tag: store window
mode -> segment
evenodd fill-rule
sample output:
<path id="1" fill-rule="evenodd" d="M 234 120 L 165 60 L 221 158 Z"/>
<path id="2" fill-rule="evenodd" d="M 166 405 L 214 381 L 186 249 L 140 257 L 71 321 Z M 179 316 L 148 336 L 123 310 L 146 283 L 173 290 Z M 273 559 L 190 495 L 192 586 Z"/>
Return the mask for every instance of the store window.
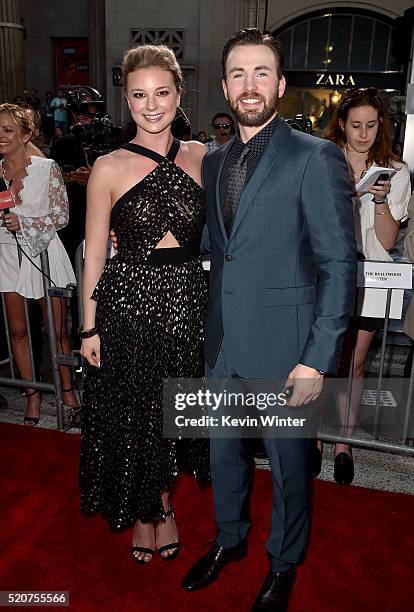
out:
<path id="1" fill-rule="evenodd" d="M 381 93 L 385 106 L 389 108 L 393 126 L 393 135 L 402 133 L 405 120 L 405 113 L 390 111 L 398 107 L 404 85 L 404 76 L 398 60 L 393 54 L 395 24 L 393 20 L 372 11 L 359 10 L 355 8 L 338 8 L 328 11 L 314 11 L 291 22 L 281 29 L 272 33 L 283 43 L 285 54 L 285 71 L 288 87 L 280 102 L 279 111 L 282 116 L 289 118 L 301 113 L 311 121 L 314 135 L 322 135 L 333 112 L 339 102 L 345 90 L 349 88 L 375 86 Z"/>
<path id="2" fill-rule="evenodd" d="M 399 70 L 399 64 L 397 58 L 392 55 L 392 48 L 393 24 L 378 17 L 356 13 L 339 12 L 313 16 L 292 25 L 275 33 L 284 46 L 286 56 L 285 70 L 338 70 L 347 72 L 358 71 L 390 71 Z"/>

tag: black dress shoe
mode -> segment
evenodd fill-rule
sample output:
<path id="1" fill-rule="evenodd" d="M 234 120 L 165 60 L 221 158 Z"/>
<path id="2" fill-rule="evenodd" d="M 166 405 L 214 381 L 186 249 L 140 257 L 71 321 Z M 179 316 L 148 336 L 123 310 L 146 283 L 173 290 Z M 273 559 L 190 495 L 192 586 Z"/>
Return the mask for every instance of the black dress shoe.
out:
<path id="1" fill-rule="evenodd" d="M 316 446 L 312 445 L 310 449 L 310 470 L 312 478 L 317 478 L 321 472 L 322 462 L 322 453 L 320 449 Z"/>
<path id="2" fill-rule="evenodd" d="M 182 583 L 183 588 L 187 591 L 195 591 L 208 586 L 218 578 L 221 571 L 226 564 L 232 561 L 238 561 L 245 557 L 247 553 L 247 540 L 245 539 L 238 545 L 229 549 L 225 549 L 216 542 L 207 554 L 196 562 L 187 574 Z"/>
<path id="3" fill-rule="evenodd" d="M 336 482 L 341 485 L 348 485 L 353 482 L 354 476 L 354 466 L 353 459 L 347 452 L 343 452 L 338 454 L 335 458 L 334 469 L 334 477 Z"/>
<path id="4" fill-rule="evenodd" d="M 270 571 L 265 580 L 260 590 L 252 609 L 252 612 L 285 612 L 288 608 L 289 599 L 296 574 L 295 568 L 282 572 Z"/>

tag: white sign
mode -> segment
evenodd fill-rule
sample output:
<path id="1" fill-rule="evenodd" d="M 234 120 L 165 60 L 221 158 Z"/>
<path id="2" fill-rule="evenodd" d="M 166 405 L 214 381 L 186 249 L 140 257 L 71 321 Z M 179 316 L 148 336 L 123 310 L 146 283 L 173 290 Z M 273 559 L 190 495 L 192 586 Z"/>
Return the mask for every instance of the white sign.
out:
<path id="1" fill-rule="evenodd" d="M 384 318 L 385 316 L 387 296 L 387 290 L 383 289 L 365 288 L 360 288 L 358 294 L 358 298 L 357 315 L 374 318 Z M 391 289 L 390 319 L 401 319 L 403 302 L 404 290 L 400 289 Z"/>
<path id="2" fill-rule="evenodd" d="M 357 312 L 358 315 L 373 318 L 385 318 L 387 295 L 387 290 L 392 288 L 390 310 L 390 319 L 401 319 L 404 293 L 404 289 L 412 289 L 412 265 L 408 263 L 378 262 L 372 261 L 358 261 L 357 287 L 359 287 Z"/>
<path id="3" fill-rule="evenodd" d="M 359 287 L 385 289 L 412 289 L 412 265 L 408 263 L 376 262 L 377 261 L 358 261 L 357 286 Z"/>
<path id="4" fill-rule="evenodd" d="M 16 245 L 16 241 L 13 234 L 10 232 L 4 227 L 0 227 L 0 244 L 7 244 Z M 15 233 L 16 237 L 20 245 L 26 245 L 26 242 L 24 238 L 21 233 Z"/>

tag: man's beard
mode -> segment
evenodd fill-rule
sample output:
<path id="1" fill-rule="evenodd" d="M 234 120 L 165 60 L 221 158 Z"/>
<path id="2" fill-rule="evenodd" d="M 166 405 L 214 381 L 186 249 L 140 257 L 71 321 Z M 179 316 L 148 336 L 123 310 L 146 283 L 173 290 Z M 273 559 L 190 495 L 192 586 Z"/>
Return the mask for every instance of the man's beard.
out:
<path id="1" fill-rule="evenodd" d="M 238 123 L 243 126 L 248 127 L 259 127 L 263 125 L 272 118 L 275 114 L 279 105 L 279 98 L 277 90 L 272 97 L 267 101 L 265 97 L 258 93 L 246 92 L 239 96 L 235 101 L 229 100 L 230 107 Z M 245 98 L 256 99 L 263 102 L 263 108 L 261 111 L 255 110 L 248 110 L 244 111 L 240 110 L 238 103 Z"/>

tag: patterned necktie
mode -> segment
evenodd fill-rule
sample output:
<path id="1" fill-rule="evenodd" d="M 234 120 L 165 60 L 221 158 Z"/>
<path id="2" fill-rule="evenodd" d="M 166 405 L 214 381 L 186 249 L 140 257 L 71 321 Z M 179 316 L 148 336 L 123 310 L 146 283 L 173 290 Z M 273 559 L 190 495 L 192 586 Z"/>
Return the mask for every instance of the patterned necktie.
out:
<path id="1" fill-rule="evenodd" d="M 226 201 L 224 205 L 224 223 L 228 237 L 230 235 L 236 212 L 238 207 L 241 194 L 245 186 L 247 167 L 247 155 L 249 151 L 249 147 L 245 146 L 238 160 L 231 169 L 229 173 L 227 195 Z"/>

